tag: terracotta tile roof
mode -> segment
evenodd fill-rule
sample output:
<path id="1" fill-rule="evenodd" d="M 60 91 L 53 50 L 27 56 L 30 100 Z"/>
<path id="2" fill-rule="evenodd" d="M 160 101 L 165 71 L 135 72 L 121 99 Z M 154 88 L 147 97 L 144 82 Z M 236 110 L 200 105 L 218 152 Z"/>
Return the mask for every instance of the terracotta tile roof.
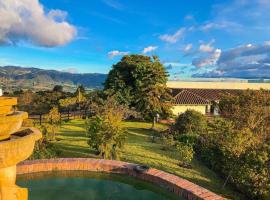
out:
<path id="1" fill-rule="evenodd" d="M 190 89 L 187 91 L 189 91 L 202 97 L 210 101 L 216 101 L 221 99 L 222 95 L 229 94 L 237 95 L 242 90 L 230 89 Z"/>
<path id="2" fill-rule="evenodd" d="M 187 90 L 183 90 L 177 94 L 174 98 L 174 104 L 189 105 L 207 105 L 211 103 L 207 100 Z"/>
<path id="3" fill-rule="evenodd" d="M 221 96 L 225 94 L 231 94 L 236 95 L 243 90 L 229 89 L 206 89 L 186 88 L 172 88 L 171 91 L 173 97 L 176 104 L 187 104 L 192 105 L 194 104 L 205 105 L 207 100 L 208 103 L 207 104 L 212 101 L 216 101 L 220 100 Z M 185 91 L 184 93 L 182 92 Z"/>

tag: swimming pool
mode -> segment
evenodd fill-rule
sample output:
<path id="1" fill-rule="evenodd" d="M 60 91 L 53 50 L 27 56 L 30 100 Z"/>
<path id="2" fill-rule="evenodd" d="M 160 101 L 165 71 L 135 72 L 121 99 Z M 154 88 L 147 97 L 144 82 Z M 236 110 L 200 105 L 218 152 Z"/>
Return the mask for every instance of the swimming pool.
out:
<path id="1" fill-rule="evenodd" d="M 56 172 L 36 173 L 18 176 L 17 185 L 28 188 L 29 192 L 29 200 L 56 200 L 60 199 L 67 200 L 139 200 L 174 200 L 180 198 L 164 189 L 150 183 L 142 181 L 126 175 L 109 174 L 103 173 L 79 171 L 60 171 Z"/>

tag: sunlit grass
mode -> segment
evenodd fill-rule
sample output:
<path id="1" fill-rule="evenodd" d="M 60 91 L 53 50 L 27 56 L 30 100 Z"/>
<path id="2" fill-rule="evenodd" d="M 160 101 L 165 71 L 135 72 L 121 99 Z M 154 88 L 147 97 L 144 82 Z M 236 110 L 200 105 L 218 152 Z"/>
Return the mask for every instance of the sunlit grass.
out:
<path id="1" fill-rule="evenodd" d="M 122 151 L 121 160 L 134 163 L 144 164 L 179 176 L 189 180 L 214 192 L 221 194 L 225 197 L 232 199 L 241 199 L 239 194 L 235 192 L 230 188 L 222 189 L 223 180 L 195 158 L 192 163 L 192 169 L 188 169 L 180 167 L 178 165 L 177 155 L 172 151 L 163 151 L 159 142 L 152 143 L 151 136 L 158 135 L 158 131 L 150 130 L 152 124 L 141 122 L 124 122 L 123 125 L 128 130 L 128 138 L 124 150 Z M 63 124 L 57 136 L 57 141 L 53 143 L 60 151 L 59 157 L 87 157 L 96 158 L 98 157 L 93 150 L 90 149 L 87 143 L 87 138 L 84 129 L 84 120 L 73 120 L 64 124 Z M 166 126 L 158 124 L 156 129 L 161 130 L 166 129 Z"/>

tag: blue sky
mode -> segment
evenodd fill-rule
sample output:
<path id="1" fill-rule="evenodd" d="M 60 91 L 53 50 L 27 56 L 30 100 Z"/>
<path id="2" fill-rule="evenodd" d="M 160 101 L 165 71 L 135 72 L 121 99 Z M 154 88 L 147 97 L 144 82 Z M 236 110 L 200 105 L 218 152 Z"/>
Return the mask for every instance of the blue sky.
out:
<path id="1" fill-rule="evenodd" d="M 23 0 L 16 4 L 14 0 L 7 1 L 0 0 L 0 65 L 17 65 L 83 73 L 92 72 L 107 73 L 113 64 L 117 62 L 123 55 L 137 53 L 148 55 L 158 55 L 166 67 L 172 78 L 183 77 L 270 77 L 270 0 L 238 0 L 234 1 L 208 0 L 199 1 L 195 0 L 116 0 Z"/>

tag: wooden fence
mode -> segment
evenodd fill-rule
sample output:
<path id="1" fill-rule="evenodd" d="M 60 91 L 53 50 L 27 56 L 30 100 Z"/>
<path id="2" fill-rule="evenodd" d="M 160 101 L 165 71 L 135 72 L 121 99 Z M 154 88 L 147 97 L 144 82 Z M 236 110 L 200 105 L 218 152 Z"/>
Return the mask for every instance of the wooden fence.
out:
<path id="1" fill-rule="evenodd" d="M 61 112 L 60 113 L 60 118 L 61 122 L 73 119 L 79 119 L 86 118 L 92 115 L 93 114 L 89 111 L 80 110 L 80 111 Z M 35 122 L 33 123 L 39 124 L 46 123 L 46 117 L 45 119 L 46 114 L 37 114 L 35 115 L 29 115 L 29 119 L 33 120 Z"/>

